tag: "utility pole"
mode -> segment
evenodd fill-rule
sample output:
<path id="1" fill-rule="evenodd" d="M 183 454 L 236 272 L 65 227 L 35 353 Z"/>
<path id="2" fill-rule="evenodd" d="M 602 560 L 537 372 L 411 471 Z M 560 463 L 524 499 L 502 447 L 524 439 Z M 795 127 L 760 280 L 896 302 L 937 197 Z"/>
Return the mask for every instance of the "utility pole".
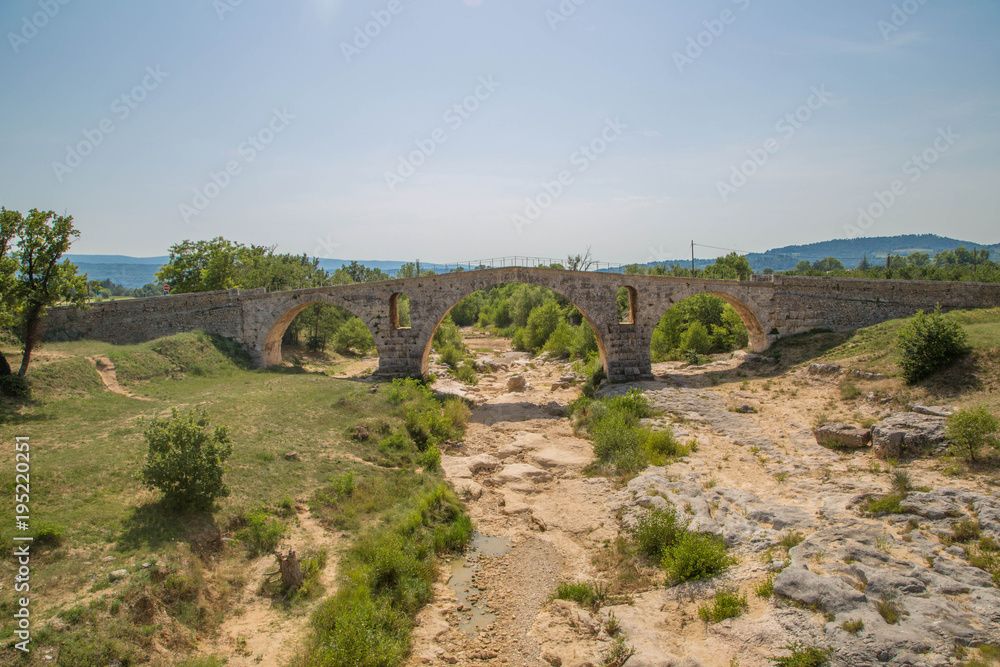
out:
<path id="1" fill-rule="evenodd" d="M 692 239 L 691 246 L 691 251 L 692 273 L 692 277 L 695 277 L 695 243 Z"/>

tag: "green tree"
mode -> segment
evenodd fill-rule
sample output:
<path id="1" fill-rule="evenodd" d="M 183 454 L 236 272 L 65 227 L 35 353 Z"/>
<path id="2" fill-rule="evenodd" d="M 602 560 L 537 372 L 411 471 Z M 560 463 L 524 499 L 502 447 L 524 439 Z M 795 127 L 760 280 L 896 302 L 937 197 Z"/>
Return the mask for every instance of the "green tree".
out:
<path id="1" fill-rule="evenodd" d="M 77 268 L 67 260 L 60 261 L 80 233 L 73 227 L 72 216 L 57 216 L 54 212 L 32 209 L 26 217 L 17 212 L 0 209 L 0 241 L 5 249 L 0 260 L 6 275 L 0 278 L 6 290 L 1 302 L 9 305 L 2 309 L 8 313 L 2 318 L 14 323 L 22 342 L 22 358 L 18 375 L 23 377 L 27 371 L 33 350 L 40 338 L 42 321 L 47 308 L 61 302 L 81 307 L 86 304 L 87 276 L 77 274 Z M 16 251 L 10 256 L 7 249 L 16 238 Z M 8 367 L 5 361 L 0 367 Z"/>
<path id="2" fill-rule="evenodd" d="M 541 350 L 561 321 L 561 315 L 559 307 L 554 301 L 548 301 L 530 313 L 525 328 L 525 346 L 533 351 Z"/>
<path id="3" fill-rule="evenodd" d="M 12 328 L 15 322 L 18 301 L 16 295 L 18 263 L 12 253 L 13 249 L 12 244 L 20 226 L 20 215 L 16 212 L 0 208 L 0 329 L 5 330 Z M 12 371 L 8 361 L 0 350 L 0 376 L 11 375 Z"/>
<path id="4" fill-rule="evenodd" d="M 700 322 L 696 321 L 691 324 L 685 334 L 682 340 L 682 348 L 700 354 L 706 354 L 711 351 L 712 345 L 712 340 L 706 327 Z"/>
<path id="5" fill-rule="evenodd" d="M 156 274 L 157 280 L 171 285 L 171 293 L 177 294 L 230 289 L 238 286 L 237 259 L 243 246 L 220 237 L 207 241 L 194 241 L 186 240 L 170 247 L 168 263 L 159 269 Z"/>
<path id="6" fill-rule="evenodd" d="M 334 338 L 335 349 L 338 353 L 345 354 L 354 351 L 363 355 L 367 353 L 375 346 L 374 337 L 365 325 L 360 319 L 354 318 L 342 325 Z"/>
<path id="7" fill-rule="evenodd" d="M 226 426 L 217 426 L 211 431 L 205 411 L 189 411 L 181 416 L 174 408 L 170 419 L 154 418 L 143 430 L 149 448 L 145 465 L 139 475 L 141 481 L 148 488 L 161 490 L 168 505 L 181 510 L 204 510 L 210 508 L 215 499 L 228 496 L 230 491 L 223 481 L 224 464 L 233 451 Z"/>
<path id="8" fill-rule="evenodd" d="M 839 259 L 832 257 L 828 257 L 814 263 L 812 268 L 818 271 L 827 272 L 838 270 L 845 270 L 846 268 Z"/>
<path id="9" fill-rule="evenodd" d="M 978 450 L 987 445 L 993 448 L 1000 448 L 1000 440 L 996 437 L 1000 428 L 1000 420 L 983 405 L 961 410 L 947 418 L 947 437 L 958 451 L 968 455 L 970 461 L 976 461 L 976 454 Z"/>

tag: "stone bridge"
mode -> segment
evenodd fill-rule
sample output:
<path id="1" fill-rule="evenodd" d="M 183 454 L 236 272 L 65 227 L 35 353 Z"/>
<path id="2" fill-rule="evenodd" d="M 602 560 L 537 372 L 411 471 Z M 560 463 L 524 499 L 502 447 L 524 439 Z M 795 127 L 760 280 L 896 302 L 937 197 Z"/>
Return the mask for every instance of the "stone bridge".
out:
<path id="1" fill-rule="evenodd" d="M 49 339 L 92 339 L 118 344 L 135 343 L 199 328 L 242 342 L 258 366 L 264 367 L 281 363 L 281 339 L 286 328 L 301 311 L 313 303 L 338 305 L 360 318 L 373 333 L 379 357 L 378 375 L 385 377 L 421 376 L 426 374 L 433 335 L 448 312 L 464 297 L 502 283 L 528 283 L 548 288 L 572 302 L 596 331 L 601 358 L 610 380 L 617 382 L 651 378 L 650 343 L 655 326 L 669 307 L 695 294 L 714 294 L 733 306 L 747 326 L 753 351 L 763 351 L 779 338 L 821 328 L 845 331 L 941 306 L 945 310 L 1000 306 L 1000 285 L 950 282 L 869 280 L 783 276 L 748 281 L 714 280 L 512 267 L 451 273 L 425 277 L 287 291 L 235 290 L 101 303 L 84 310 L 65 307 L 52 309 L 47 317 L 46 334 Z M 400 294 L 409 297 L 411 327 L 400 328 L 396 312 Z M 630 295 L 630 313 L 620 322 L 616 295 L 625 287 Z"/>

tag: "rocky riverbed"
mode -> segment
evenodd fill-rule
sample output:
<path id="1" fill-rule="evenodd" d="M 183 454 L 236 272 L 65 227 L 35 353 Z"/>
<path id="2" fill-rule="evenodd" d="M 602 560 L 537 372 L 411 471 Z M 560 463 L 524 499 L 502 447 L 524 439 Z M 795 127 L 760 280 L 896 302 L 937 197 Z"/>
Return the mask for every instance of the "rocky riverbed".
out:
<path id="1" fill-rule="evenodd" d="M 697 450 L 680 463 L 648 469 L 622 486 L 582 472 L 593 459 L 590 442 L 574 435 L 565 407 L 579 394 L 565 364 L 534 360 L 515 353 L 490 354 L 483 367 L 491 369 L 473 392 L 444 381 L 476 402 L 466 440 L 441 461 L 449 480 L 465 498 L 480 533 L 508 538 L 513 548 L 499 556 L 479 556 L 468 593 L 496 617 L 490 626 L 469 630 L 468 615 L 442 571 L 435 601 L 418 618 L 411 664 L 599 666 L 613 641 L 607 626 L 613 617 L 635 650 L 627 666 L 768 665 L 792 642 L 829 648 L 832 665 L 956 665 L 964 647 L 1000 642 L 1000 592 L 989 574 L 970 563 L 965 551 L 980 537 L 1000 538 L 1000 501 L 993 486 L 948 478 L 926 460 L 904 466 L 916 489 L 905 496 L 900 513 L 871 517 L 860 510 L 866 499 L 890 492 L 890 465 L 874 459 L 871 449 L 834 450 L 818 445 L 810 423 L 815 406 L 826 403 L 831 387 L 821 374 L 804 372 L 774 382 L 794 384 L 794 396 L 758 391 L 743 384 L 703 385 L 701 369 L 658 368 L 664 378 L 638 385 L 661 415 L 649 421 L 653 428 L 670 428 L 682 441 L 697 442 Z M 594 560 L 646 507 L 669 506 L 690 519 L 692 529 L 721 536 L 739 558 L 738 564 L 718 579 L 666 587 L 661 577 L 626 601 L 593 612 L 551 597 L 559 582 L 602 579 Z M 698 618 L 697 609 L 722 585 L 747 593 L 750 609 L 740 617 L 709 625 Z M 758 598 L 754 588 L 772 578 L 775 596 Z M 871 412 L 875 418 L 891 417 L 892 410 L 875 400 Z M 760 361 L 739 358 L 714 364 L 731 367 Z M 631 386 L 615 386 L 609 392 L 626 392 Z"/>

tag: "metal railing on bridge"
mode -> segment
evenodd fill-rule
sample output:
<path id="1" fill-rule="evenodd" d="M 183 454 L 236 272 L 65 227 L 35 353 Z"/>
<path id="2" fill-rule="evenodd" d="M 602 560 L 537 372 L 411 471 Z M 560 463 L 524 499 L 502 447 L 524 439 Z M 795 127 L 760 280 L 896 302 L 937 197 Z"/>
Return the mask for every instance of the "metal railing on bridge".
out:
<path id="1" fill-rule="evenodd" d="M 576 266 L 572 265 L 567 259 L 547 258 L 524 256 L 508 256 L 496 258 L 473 260 L 464 262 L 441 264 L 419 262 L 419 272 L 430 271 L 437 273 L 446 273 L 515 267 L 526 268 L 553 268 L 557 269 L 596 272 L 623 273 L 627 265 L 588 260 Z M 382 272 L 397 278 L 399 273 L 403 269 L 396 269 Z"/>

